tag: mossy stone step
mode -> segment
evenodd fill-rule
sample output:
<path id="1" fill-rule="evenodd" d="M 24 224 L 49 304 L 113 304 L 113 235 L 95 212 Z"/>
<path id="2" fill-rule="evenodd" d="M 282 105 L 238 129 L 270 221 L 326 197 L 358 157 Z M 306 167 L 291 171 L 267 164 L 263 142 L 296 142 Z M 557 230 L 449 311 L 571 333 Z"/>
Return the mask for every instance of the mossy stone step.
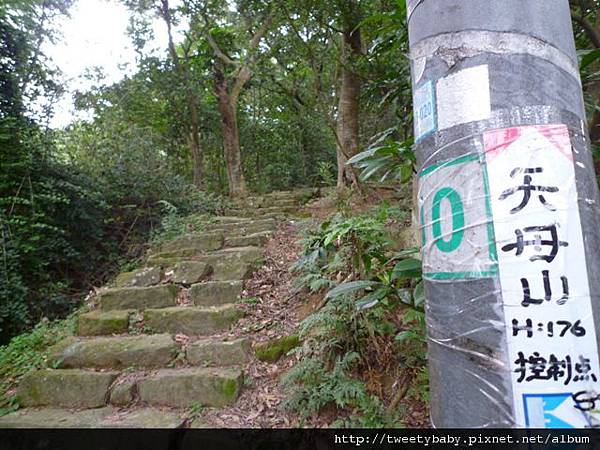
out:
<path id="1" fill-rule="evenodd" d="M 213 218 L 212 217 L 213 223 L 213 224 L 222 223 L 236 223 L 243 222 L 249 219 L 237 216 L 217 216 Z"/>
<path id="2" fill-rule="evenodd" d="M 260 232 L 254 233 L 244 236 L 235 236 L 226 238 L 225 243 L 225 247 L 241 247 L 252 246 L 261 247 L 265 246 L 267 242 L 272 235 L 272 231 L 266 231 L 264 232 Z"/>
<path id="3" fill-rule="evenodd" d="M 126 406 L 133 402 L 137 388 L 137 382 L 133 379 L 125 380 L 121 382 L 118 380 L 113 386 L 110 393 L 110 404 L 117 406 Z"/>
<path id="4" fill-rule="evenodd" d="M 168 259 L 192 259 L 199 256 L 203 254 L 203 252 L 199 251 L 195 248 L 180 249 L 182 250 L 163 252 L 153 253 L 149 255 L 146 261 L 147 265 L 156 265 L 164 267 L 160 263 L 160 261 Z"/>
<path id="5" fill-rule="evenodd" d="M 147 267 L 138 270 L 122 273 L 117 276 L 115 282 L 115 287 L 147 287 L 159 284 L 162 279 L 163 275 L 162 271 L 160 267 Z"/>
<path id="6" fill-rule="evenodd" d="M 250 246 L 248 247 L 243 247 L 229 248 L 206 255 L 200 259 L 213 267 L 213 280 L 221 281 L 230 280 L 242 280 L 250 277 L 254 268 L 262 259 L 262 249 L 258 247 Z"/>
<path id="7" fill-rule="evenodd" d="M 58 370 L 46 369 L 30 372 L 23 377 L 18 387 L 17 396 L 19 403 L 24 406 L 58 406 L 70 408 L 97 408 L 107 404 L 109 388 L 112 383 L 118 376 L 118 372 L 96 372 L 80 370 Z"/>
<path id="8" fill-rule="evenodd" d="M 246 364 L 250 359 L 251 351 L 251 347 L 248 339 L 241 338 L 230 341 L 221 341 L 210 339 L 201 340 L 190 343 L 187 348 L 186 355 L 188 362 L 194 365 L 217 365 L 221 366 L 238 365 Z"/>
<path id="9" fill-rule="evenodd" d="M 213 270 L 212 266 L 202 261 L 181 261 L 174 266 L 173 270 L 172 281 L 176 283 L 189 284 L 197 283 L 209 277 Z"/>
<path id="10" fill-rule="evenodd" d="M 102 311 L 117 310 L 129 310 L 133 309 L 140 310 L 147 308 L 156 308 L 172 306 L 176 304 L 178 289 L 176 285 L 161 285 L 150 287 L 135 287 L 110 289 L 103 291 L 100 295 L 100 307 Z"/>
<path id="11" fill-rule="evenodd" d="M 171 411 L 147 407 L 146 408 L 134 409 L 127 411 L 119 410 L 117 415 L 117 410 L 114 410 L 113 414 L 109 415 L 102 420 L 99 425 L 100 428 L 160 428 L 173 429 L 183 427 L 184 419 L 180 413 Z M 163 446 L 169 446 L 166 438 Z"/>
<path id="12" fill-rule="evenodd" d="M 196 306 L 215 306 L 234 303 L 240 298 L 243 287 L 242 281 L 238 280 L 230 281 L 211 281 L 192 285 L 189 291 L 189 300 Z"/>
<path id="13" fill-rule="evenodd" d="M 290 214 L 296 213 L 299 209 L 296 207 L 283 207 L 273 206 L 275 207 L 256 208 L 252 209 L 238 208 L 230 209 L 226 211 L 229 214 L 237 215 L 249 218 L 259 217 L 263 217 L 268 214 L 271 217 L 278 218 L 286 216 Z"/>
<path id="14" fill-rule="evenodd" d="M 146 326 L 150 332 L 193 335 L 207 335 L 227 330 L 243 315 L 243 312 L 231 304 L 226 305 L 209 307 L 176 307 L 160 309 L 149 309 L 144 312 L 144 321 Z"/>
<path id="15" fill-rule="evenodd" d="M 180 251 L 193 248 L 199 253 L 213 251 L 221 249 L 223 246 L 224 239 L 222 234 L 218 232 L 206 232 L 208 233 L 187 234 L 176 237 L 176 238 L 161 245 L 157 253 L 169 252 L 176 253 Z"/>
<path id="16" fill-rule="evenodd" d="M 268 194 L 270 197 L 281 198 L 291 198 L 303 200 L 308 199 L 315 197 L 319 195 L 320 189 L 318 188 L 304 188 L 296 189 L 288 191 L 274 191 Z"/>
<path id="17" fill-rule="evenodd" d="M 296 199 L 292 198 L 284 198 L 262 197 L 255 198 L 249 198 L 246 205 L 240 205 L 241 207 L 246 206 L 252 206 L 258 208 L 263 208 L 276 206 L 281 207 L 295 207 L 299 206 L 300 202 Z"/>
<path id="18" fill-rule="evenodd" d="M 249 263 L 253 263 L 262 259 L 263 249 L 253 246 L 228 248 L 205 255 L 198 259 L 214 267 L 216 262 L 229 261 L 241 261 Z"/>
<path id="19" fill-rule="evenodd" d="M 113 408 L 106 407 L 102 408 L 75 411 L 58 408 L 26 409 L 20 409 L 17 411 L 0 417 L 0 428 L 96 428 L 103 419 L 114 413 Z"/>
<path id="20" fill-rule="evenodd" d="M 121 369 L 133 367 L 144 368 L 155 368 L 166 367 L 176 356 L 181 347 L 171 339 L 170 335 L 164 334 L 162 335 L 147 335 L 108 337 L 104 337 L 89 339 L 68 338 L 53 347 L 50 352 L 50 364 L 56 367 L 65 368 L 108 368 Z"/>
<path id="21" fill-rule="evenodd" d="M 0 428 L 178 428 L 182 426 L 183 422 L 181 415 L 175 412 L 152 408 L 138 408 L 128 411 L 124 411 L 111 407 L 75 411 L 58 408 L 24 409 L 11 413 L 0 418 Z"/>
<path id="22" fill-rule="evenodd" d="M 130 312 L 126 310 L 115 310 L 106 312 L 98 311 L 94 311 L 89 313 L 81 314 L 77 317 L 77 334 L 80 336 L 93 336 L 117 334 L 122 334 L 127 333 L 129 326 L 129 320 Z"/>
<path id="23" fill-rule="evenodd" d="M 195 404 L 213 407 L 222 407 L 233 404 L 238 397 L 243 383 L 243 375 L 242 370 L 213 368 L 189 368 L 187 369 L 164 369 L 149 377 L 143 379 L 138 382 L 138 393 L 140 400 L 150 405 L 177 407 L 188 407 Z"/>
<path id="24" fill-rule="evenodd" d="M 224 233 L 228 238 L 232 235 L 238 236 L 273 230 L 276 228 L 277 223 L 275 219 L 270 218 L 266 219 L 249 220 L 242 222 L 220 223 L 208 225 L 216 232 Z"/>
<path id="25" fill-rule="evenodd" d="M 238 259 L 225 255 L 217 255 L 215 256 L 209 256 L 201 257 L 201 261 L 206 262 L 212 269 L 212 279 L 217 281 L 236 280 L 241 280 L 248 279 L 252 274 L 260 258 L 252 262 L 246 262 L 243 257 Z M 156 258 L 152 260 L 154 264 L 160 265 L 166 269 L 172 268 L 187 259 L 171 258 Z M 199 261 L 197 259 L 193 261 Z"/>

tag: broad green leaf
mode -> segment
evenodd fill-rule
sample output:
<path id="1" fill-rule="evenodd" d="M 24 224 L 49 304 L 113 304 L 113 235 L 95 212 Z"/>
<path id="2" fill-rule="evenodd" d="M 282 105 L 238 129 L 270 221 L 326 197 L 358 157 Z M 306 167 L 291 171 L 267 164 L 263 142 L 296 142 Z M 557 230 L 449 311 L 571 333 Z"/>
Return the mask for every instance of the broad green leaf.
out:
<path id="1" fill-rule="evenodd" d="M 413 297 L 414 298 L 413 303 L 415 307 L 420 308 L 424 304 L 426 299 L 425 294 L 424 284 L 422 280 L 417 284 L 417 285 L 414 290 Z"/>
<path id="2" fill-rule="evenodd" d="M 600 58 L 600 49 L 593 49 L 589 50 L 580 50 L 577 55 L 580 56 L 580 70 L 583 70 L 596 61 Z"/>
<path id="3" fill-rule="evenodd" d="M 374 281 L 359 280 L 341 284 L 331 290 L 327 293 L 326 298 L 332 298 L 340 295 L 347 294 L 360 290 L 370 288 L 381 285 L 381 283 Z"/>
<path id="4" fill-rule="evenodd" d="M 417 259 L 411 258 L 403 260 L 396 264 L 393 270 L 393 280 L 400 278 L 415 278 L 421 276 L 421 261 Z"/>

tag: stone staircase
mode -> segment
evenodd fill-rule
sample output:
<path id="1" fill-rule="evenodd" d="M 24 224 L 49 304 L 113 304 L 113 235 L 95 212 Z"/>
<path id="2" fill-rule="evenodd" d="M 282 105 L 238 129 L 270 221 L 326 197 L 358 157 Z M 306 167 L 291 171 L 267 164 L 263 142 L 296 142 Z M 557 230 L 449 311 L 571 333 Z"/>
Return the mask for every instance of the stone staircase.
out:
<path id="1" fill-rule="evenodd" d="M 0 418 L 0 427 L 179 427 L 192 425 L 188 411 L 202 407 L 221 407 L 235 403 L 244 385 L 243 367 L 253 358 L 252 345 L 246 338 L 232 338 L 229 332 L 243 314 L 236 304 L 242 293 L 244 282 L 261 263 L 262 249 L 282 218 L 298 211 L 298 207 L 316 195 L 311 189 L 249 198 L 206 226 L 202 233 L 182 235 L 151 250 L 144 267 L 132 272 L 120 274 L 112 285 L 102 289 L 94 300 L 95 309 L 78 317 L 77 335 L 64 340 L 51 349 L 47 369 L 30 372 L 22 378 L 17 393 L 19 404 L 24 408 Z"/>

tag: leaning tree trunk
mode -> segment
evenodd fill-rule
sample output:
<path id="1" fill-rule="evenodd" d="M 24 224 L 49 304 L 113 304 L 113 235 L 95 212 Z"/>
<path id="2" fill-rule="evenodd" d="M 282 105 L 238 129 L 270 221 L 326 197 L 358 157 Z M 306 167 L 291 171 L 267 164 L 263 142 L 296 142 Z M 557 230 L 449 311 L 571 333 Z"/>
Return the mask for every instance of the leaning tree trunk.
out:
<path id="1" fill-rule="evenodd" d="M 247 195 L 247 190 L 245 180 L 242 169 L 242 165 L 238 126 L 237 121 L 237 106 L 231 97 L 222 71 L 217 70 L 215 73 L 215 91 L 218 101 L 218 107 L 220 115 L 224 149 L 224 154 L 226 162 L 229 186 L 229 192 L 232 197 L 243 197 Z"/>
<path id="2" fill-rule="evenodd" d="M 354 71 L 353 63 L 361 51 L 361 38 L 360 31 L 355 26 L 342 33 L 343 40 L 341 76 L 339 94 L 337 129 L 337 158 L 338 174 L 337 185 L 338 189 L 342 189 L 352 184 L 358 185 L 358 180 L 352 167 L 346 165 L 348 159 L 357 153 L 359 148 L 359 99 L 361 87 L 360 79 Z"/>

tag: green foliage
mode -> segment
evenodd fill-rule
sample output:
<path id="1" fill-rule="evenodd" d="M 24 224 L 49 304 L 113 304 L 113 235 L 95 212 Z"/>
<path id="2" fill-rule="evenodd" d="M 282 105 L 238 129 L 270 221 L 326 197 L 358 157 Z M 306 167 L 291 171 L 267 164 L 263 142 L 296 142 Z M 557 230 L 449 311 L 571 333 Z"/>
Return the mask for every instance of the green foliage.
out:
<path id="1" fill-rule="evenodd" d="M 303 239 L 304 255 L 291 267 L 291 271 L 304 272 L 299 282 L 309 286 L 313 292 L 330 285 L 327 275 L 339 274 L 345 277 L 368 274 L 378 262 L 384 260 L 383 252 L 386 240 L 382 221 L 367 214 L 346 219 L 340 215 L 335 215 L 332 219 L 324 221 L 317 230 L 309 230 Z"/>
<path id="2" fill-rule="evenodd" d="M 213 194 L 196 191 L 198 195 L 194 203 L 195 205 L 194 210 L 198 212 L 192 215 L 187 212 L 181 213 L 177 207 L 165 200 L 158 201 L 163 210 L 163 214 L 160 227 L 154 230 L 151 237 L 151 245 L 156 246 L 162 243 L 173 239 L 181 234 L 200 232 L 211 220 L 211 216 L 217 214 L 225 208 L 227 203 L 224 199 Z"/>
<path id="3" fill-rule="evenodd" d="M 364 384 L 358 380 L 349 376 L 348 372 L 352 369 L 352 365 L 360 358 L 356 352 L 348 352 L 342 357 L 337 358 L 331 371 L 326 370 L 321 361 L 316 358 L 303 359 L 290 370 L 285 376 L 284 383 L 289 385 L 294 384 L 299 386 L 286 401 L 286 405 L 291 408 L 302 412 L 305 417 L 318 412 L 325 406 L 333 404 L 341 408 L 355 406 L 367 396 Z"/>
<path id="4" fill-rule="evenodd" d="M 318 164 L 318 176 L 320 183 L 324 186 L 330 186 L 334 185 L 335 181 L 335 177 L 334 173 L 335 167 L 331 162 L 325 161 L 320 161 Z"/>
<path id="5" fill-rule="evenodd" d="M 16 336 L 5 346 L 0 346 L 0 415 L 6 414 L 16 408 L 13 398 L 8 394 L 17 384 L 19 379 L 29 371 L 46 367 L 47 352 L 50 347 L 65 338 L 74 334 L 75 328 L 75 314 L 71 314 L 68 319 L 51 322 L 44 320 L 29 332 Z"/>
<path id="6" fill-rule="evenodd" d="M 401 423 L 400 410 L 396 408 L 389 410 L 382 399 L 370 392 L 361 376 L 362 370 L 369 365 L 368 359 L 378 352 L 383 342 L 394 347 L 398 358 L 390 364 L 409 372 L 425 366 L 425 329 L 420 261 L 411 257 L 417 250 L 409 249 L 390 256 L 386 255 L 385 223 L 400 212 L 384 207 L 370 213 L 348 218 L 337 215 L 321 224 L 319 228 L 307 231 L 303 242 L 305 255 L 292 268 L 301 274 L 299 281 L 313 291 L 334 287 L 326 293 L 323 307 L 305 319 L 299 327 L 304 346 L 296 350 L 300 355 L 298 362 L 284 379 L 290 393 L 285 405 L 305 418 L 317 414 L 327 406 L 334 406 L 348 413 L 334 425 L 368 427 L 397 426 Z M 423 399 L 427 389 L 425 376 L 421 374 L 410 386 L 407 394 Z M 402 318 L 400 322 L 393 320 L 399 312 Z"/>
<path id="7" fill-rule="evenodd" d="M 387 181 L 397 181 L 401 183 L 406 183 L 411 179 L 415 169 L 416 161 L 414 153 L 412 149 L 412 139 L 404 142 L 398 142 L 384 138 L 392 130 L 386 130 L 383 135 L 379 137 L 364 151 L 359 153 L 347 161 L 347 164 L 351 164 L 361 170 L 361 179 L 366 181 L 378 175 L 378 181 L 382 182 Z"/>

